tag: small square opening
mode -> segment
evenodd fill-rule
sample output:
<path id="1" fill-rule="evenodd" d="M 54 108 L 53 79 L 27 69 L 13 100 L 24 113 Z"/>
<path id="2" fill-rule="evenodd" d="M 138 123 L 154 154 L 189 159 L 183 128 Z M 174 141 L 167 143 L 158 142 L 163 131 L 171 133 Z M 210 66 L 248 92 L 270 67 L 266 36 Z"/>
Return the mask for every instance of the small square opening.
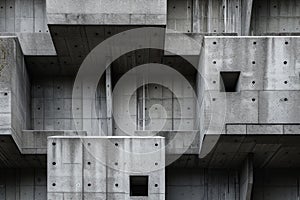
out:
<path id="1" fill-rule="evenodd" d="M 228 71 L 224 72 L 220 72 L 220 91 L 223 92 L 238 92 L 239 90 L 239 83 L 240 71 Z"/>
<path id="2" fill-rule="evenodd" d="M 130 196 L 148 196 L 148 176 L 130 176 Z"/>

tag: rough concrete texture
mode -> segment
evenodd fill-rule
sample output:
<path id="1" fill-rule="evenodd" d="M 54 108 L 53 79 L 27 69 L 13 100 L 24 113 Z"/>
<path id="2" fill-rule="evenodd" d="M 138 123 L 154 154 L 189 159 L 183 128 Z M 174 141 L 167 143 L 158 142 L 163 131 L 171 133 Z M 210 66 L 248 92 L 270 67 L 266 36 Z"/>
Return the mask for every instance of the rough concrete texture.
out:
<path id="1" fill-rule="evenodd" d="M 95 0 L 93 1 L 82 1 L 78 0 L 76 1 L 66 0 L 62 1 L 52 0 L 47 0 L 47 15 L 49 24 L 118 24 L 127 24 L 160 25 L 166 25 L 166 10 L 167 12 L 166 4 L 167 4 L 166 0 L 155 0 L 151 1 L 139 0 L 133 2 L 129 0 L 116 0 L 106 1 L 100 2 Z"/>
<path id="2" fill-rule="evenodd" d="M 299 108 L 300 74 L 299 0 L 134 0 L 0 0 L 0 182 L 0 199 L 24 200 L 39 199 L 52 199 L 167 199 L 243 200 L 247 199 L 262 200 L 299 199 L 299 152 L 300 112 Z M 82 60 L 100 43 L 110 37 L 127 30 L 144 26 L 167 27 L 158 33 L 160 43 L 164 50 L 142 49 L 123 55 L 113 62 L 100 81 L 95 96 L 88 95 L 89 88 L 73 84 Z M 147 63 L 158 63 L 168 65 L 183 75 L 192 86 L 184 88 L 182 82 L 174 82 L 170 88 L 164 87 L 164 80 L 159 84 L 149 84 L 129 92 L 133 88 L 128 88 L 118 96 L 113 96 L 114 88 L 120 78 L 135 67 Z M 129 175 L 148 175 L 148 197 L 131 197 Z M 114 150 L 124 148 L 131 151 L 154 150 L 165 141 L 168 146 L 163 152 L 155 152 L 150 156 L 139 157 Z M 164 163 L 182 154 L 183 155 L 165 170 Z M 80 94 L 72 100 L 72 89 Z M 202 105 L 196 105 L 194 91 Z M 191 63 L 198 67 L 199 73 L 192 67 Z M 122 127 L 115 121 L 122 121 Z M 202 158 L 202 152 L 209 154 Z M 129 107 L 123 102 L 130 101 Z M 180 95 L 175 97 L 174 90 Z M 137 80 L 133 75 L 132 82 Z"/>
<path id="3" fill-rule="evenodd" d="M 22 134 L 22 129 L 30 129 L 30 114 L 29 110 L 30 100 L 30 84 L 29 79 L 25 65 L 24 58 L 19 45 L 17 38 L 13 37 L 2 37 L 0 40 L 1 62 L 1 68 L 0 85 L 2 98 L 1 121 L 1 134 L 10 134 L 15 139 L 16 143 L 19 147 L 21 146 Z"/>
<path id="4" fill-rule="evenodd" d="M 48 142 L 48 199 L 66 199 L 70 198 L 75 199 L 134 199 L 138 198 L 147 199 L 165 199 L 165 152 L 160 148 L 165 145 L 163 137 L 49 137 Z M 148 195 L 143 197 L 134 197 L 131 191 L 133 186 L 130 183 L 130 176 L 148 176 L 147 190 Z"/>

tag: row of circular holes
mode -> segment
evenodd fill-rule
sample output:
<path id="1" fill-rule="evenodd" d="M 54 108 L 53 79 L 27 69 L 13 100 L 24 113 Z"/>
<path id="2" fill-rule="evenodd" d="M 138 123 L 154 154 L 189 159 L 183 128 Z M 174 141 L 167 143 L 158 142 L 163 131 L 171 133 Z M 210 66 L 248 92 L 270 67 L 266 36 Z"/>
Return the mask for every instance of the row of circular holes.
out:
<path id="1" fill-rule="evenodd" d="M 54 142 L 51 144 L 54 146 L 57 144 Z M 56 162 L 52 162 L 52 165 L 56 165 Z M 87 162 L 88 165 L 91 165 L 91 162 Z M 56 183 L 53 183 L 52 186 L 56 186 Z M 118 146 L 118 143 L 115 143 L 115 146 Z M 155 143 L 155 146 L 158 146 L 158 143 Z M 91 186 L 91 183 L 88 183 L 88 186 Z M 118 187 L 118 183 L 116 183 L 115 186 Z M 158 184 L 155 184 L 155 187 L 158 187 Z M 157 166 L 158 164 L 156 161 L 155 165 Z M 88 147 L 89 146 L 92 144 L 88 143 Z M 116 165 L 118 165 L 117 161 L 115 164 Z"/>
<path id="2" fill-rule="evenodd" d="M 288 65 L 286 64 L 289 62 L 285 61 L 283 63 L 284 65 Z M 217 64 L 217 62 L 215 61 L 213 61 L 213 64 Z M 256 62 L 254 61 L 252 61 L 252 64 L 256 64 Z"/>
<path id="3" fill-rule="evenodd" d="M 255 41 L 254 40 L 253 45 L 256 45 L 258 43 Z M 285 41 L 285 44 L 288 45 L 290 43 L 287 41 Z M 218 43 L 215 41 L 212 43 L 215 45 Z"/>
<path id="4" fill-rule="evenodd" d="M 250 99 L 254 102 L 257 100 L 254 98 Z M 285 98 L 282 100 L 287 101 L 288 101 L 288 98 Z M 216 98 L 212 98 L 212 101 L 216 101 Z"/>
<path id="5" fill-rule="evenodd" d="M 116 182 L 115 187 L 118 187 L 120 185 L 117 183 Z M 56 186 L 56 183 L 52 183 L 52 186 Z M 91 183 L 86 184 L 90 187 L 91 185 Z M 158 187 L 158 184 L 154 184 L 155 187 Z"/>
<path id="6" fill-rule="evenodd" d="M 285 81 L 282 83 L 287 84 L 288 84 L 288 81 Z M 253 86 L 256 82 L 254 81 L 252 81 Z M 213 84 L 216 84 L 216 81 L 213 81 Z"/>

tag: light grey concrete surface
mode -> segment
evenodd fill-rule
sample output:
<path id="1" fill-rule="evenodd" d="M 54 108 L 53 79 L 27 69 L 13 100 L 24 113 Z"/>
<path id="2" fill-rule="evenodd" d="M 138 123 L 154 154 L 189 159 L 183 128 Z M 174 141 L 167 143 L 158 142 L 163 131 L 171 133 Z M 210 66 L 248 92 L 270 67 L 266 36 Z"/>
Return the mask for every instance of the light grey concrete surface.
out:
<path id="1" fill-rule="evenodd" d="M 65 0 L 61 1 L 53 0 L 47 0 L 46 2 L 48 23 L 51 24 L 109 24 L 132 24 L 155 25 L 166 25 L 167 0 L 156 0 L 150 1 L 140 0 L 133 2 L 129 0 L 122 1 L 118 0 L 104 1 L 100 2 L 95 0 L 93 1 L 77 1 Z"/>
<path id="2" fill-rule="evenodd" d="M 48 198 L 53 199 L 63 199 L 68 197 L 78 199 L 84 198 L 93 199 L 134 199 L 138 198 L 147 199 L 165 199 L 165 153 L 161 148 L 164 144 L 164 139 L 161 137 L 49 137 L 48 140 Z M 130 187 L 130 175 L 143 176 L 148 176 L 148 195 L 144 197 L 137 197 L 131 196 Z"/>

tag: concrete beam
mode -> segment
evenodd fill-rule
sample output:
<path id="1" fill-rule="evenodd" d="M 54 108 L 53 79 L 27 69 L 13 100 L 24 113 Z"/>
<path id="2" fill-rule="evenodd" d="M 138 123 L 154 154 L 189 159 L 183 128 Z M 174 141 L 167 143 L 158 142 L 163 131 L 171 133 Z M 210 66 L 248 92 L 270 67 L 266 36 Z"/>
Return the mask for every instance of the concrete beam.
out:
<path id="1" fill-rule="evenodd" d="M 251 154 L 249 154 L 244 162 L 240 172 L 240 200 L 251 200 L 252 189 L 253 185 L 253 155 Z"/>

